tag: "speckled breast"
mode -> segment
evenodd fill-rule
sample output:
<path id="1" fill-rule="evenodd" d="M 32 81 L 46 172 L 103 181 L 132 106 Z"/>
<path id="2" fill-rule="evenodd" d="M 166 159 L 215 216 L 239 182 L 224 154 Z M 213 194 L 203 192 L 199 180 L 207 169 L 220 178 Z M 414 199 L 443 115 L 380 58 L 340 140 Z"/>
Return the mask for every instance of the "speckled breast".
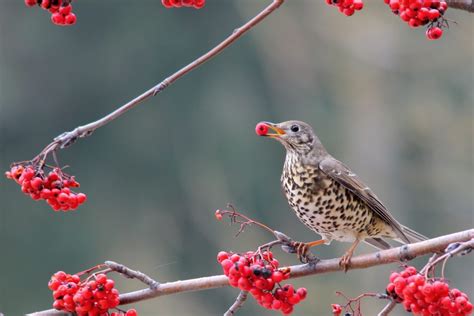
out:
<path id="1" fill-rule="evenodd" d="M 312 166 L 305 166 L 298 162 L 287 158 L 281 178 L 282 187 L 290 205 L 300 220 L 311 229 L 321 235 L 324 239 L 344 241 L 352 241 L 359 237 L 365 237 L 369 225 L 373 220 L 372 213 L 364 203 L 357 197 L 348 190 L 316 168 Z"/>

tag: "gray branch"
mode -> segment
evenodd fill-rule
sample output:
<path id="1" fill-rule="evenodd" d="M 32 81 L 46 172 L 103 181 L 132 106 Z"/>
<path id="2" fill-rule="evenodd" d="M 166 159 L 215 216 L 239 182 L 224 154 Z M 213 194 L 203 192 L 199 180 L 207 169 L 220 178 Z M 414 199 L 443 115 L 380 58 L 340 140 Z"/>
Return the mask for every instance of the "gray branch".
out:
<path id="1" fill-rule="evenodd" d="M 248 293 L 247 291 L 241 291 L 237 297 L 235 301 L 231 306 L 224 314 L 223 316 L 230 316 L 234 315 L 237 311 L 239 309 L 240 309 L 247 299 Z"/>
<path id="2" fill-rule="evenodd" d="M 399 247 L 358 256 L 352 258 L 349 270 L 364 269 L 385 264 L 392 264 L 397 261 L 411 260 L 417 257 L 443 251 L 452 243 L 468 241 L 474 238 L 474 229 L 470 229 L 463 231 L 438 237 L 412 244 L 404 245 Z M 162 283 L 156 288 L 148 288 L 126 293 L 120 295 L 120 306 L 158 297 L 172 294 L 211 289 L 229 286 L 228 279 L 225 275 L 217 275 L 198 278 Z M 290 266 L 290 278 L 295 278 L 327 273 L 344 271 L 339 264 L 339 257 L 334 259 L 322 260 L 315 264 L 305 264 Z M 50 310 L 29 314 L 34 316 L 53 315 L 67 315 L 67 313 Z"/>

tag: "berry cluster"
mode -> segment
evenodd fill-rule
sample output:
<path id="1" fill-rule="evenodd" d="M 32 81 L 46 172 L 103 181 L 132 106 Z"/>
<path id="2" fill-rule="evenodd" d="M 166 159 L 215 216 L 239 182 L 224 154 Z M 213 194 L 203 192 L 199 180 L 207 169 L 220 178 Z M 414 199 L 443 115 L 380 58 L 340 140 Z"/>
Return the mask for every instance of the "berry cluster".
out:
<path id="1" fill-rule="evenodd" d="M 348 16 L 352 16 L 355 12 L 356 11 L 362 10 L 362 9 L 364 5 L 362 0 L 326 0 L 326 3 L 333 6 L 338 7 L 339 11 L 345 15 Z"/>
<path id="2" fill-rule="evenodd" d="M 97 315 L 109 315 L 108 310 L 116 307 L 119 303 L 119 291 L 113 287 L 115 286 L 113 279 L 108 279 L 105 274 L 101 274 L 93 275 L 82 282 L 78 274 L 71 275 L 59 270 L 50 279 L 48 286 L 53 292 L 54 301 L 53 306 L 55 309 L 70 312 L 75 312 L 78 316 Z M 125 312 L 112 312 L 109 316 L 137 316 L 136 310 L 132 309 Z"/>
<path id="3" fill-rule="evenodd" d="M 79 187 L 79 183 L 73 177 L 62 172 L 60 168 L 55 168 L 46 176 L 41 168 L 39 169 L 32 165 L 26 165 L 18 164 L 13 166 L 10 170 L 5 173 L 6 177 L 15 181 L 20 185 L 23 192 L 28 195 L 34 200 L 46 200 L 49 205 L 56 211 L 60 210 L 65 211 L 75 210 L 80 205 L 85 202 L 87 198 L 84 193 L 74 193 L 70 188 Z"/>
<path id="4" fill-rule="evenodd" d="M 384 0 L 390 7 L 393 13 L 399 16 L 401 20 L 408 22 L 409 26 L 415 28 L 420 26 L 429 24 L 426 34 L 427 38 L 431 40 L 439 39 L 442 35 L 443 31 L 441 27 L 445 25 L 445 21 L 443 16 L 448 7 L 447 3 L 443 0 Z"/>
<path id="5" fill-rule="evenodd" d="M 174 7 L 178 8 L 183 7 L 193 7 L 197 9 L 204 7 L 205 3 L 206 0 L 162 0 L 162 4 L 167 8 L 171 8 Z"/>
<path id="6" fill-rule="evenodd" d="M 75 14 L 72 11 L 72 5 L 70 4 L 71 0 L 25 0 L 25 4 L 30 7 L 37 5 L 44 9 L 44 10 L 48 10 L 51 14 L 51 21 L 57 25 L 61 25 L 65 26 L 75 24 L 77 19 Z"/>
<path id="7" fill-rule="evenodd" d="M 260 254 L 250 251 L 242 255 L 225 252 L 218 252 L 217 260 L 221 265 L 226 276 L 228 276 L 230 285 L 239 289 L 250 292 L 260 305 L 268 309 L 280 310 L 285 315 L 291 314 L 293 310 L 293 306 L 305 299 L 307 292 L 305 288 L 294 289 L 293 285 L 289 284 L 282 286 L 279 283 L 289 278 L 290 271 L 288 268 L 278 269 L 279 265 L 279 261 L 273 258 L 273 254 L 269 251 L 264 252 Z"/>
<path id="8" fill-rule="evenodd" d="M 411 312 L 415 315 L 463 316 L 472 314 L 473 306 L 469 300 L 468 296 L 457 289 L 450 289 L 448 284 L 441 280 L 426 279 L 425 277 L 417 272 L 416 268 L 410 266 L 400 273 L 395 272 L 390 275 L 390 283 L 387 285 L 386 292 L 397 301 L 402 303 L 406 311 Z"/>

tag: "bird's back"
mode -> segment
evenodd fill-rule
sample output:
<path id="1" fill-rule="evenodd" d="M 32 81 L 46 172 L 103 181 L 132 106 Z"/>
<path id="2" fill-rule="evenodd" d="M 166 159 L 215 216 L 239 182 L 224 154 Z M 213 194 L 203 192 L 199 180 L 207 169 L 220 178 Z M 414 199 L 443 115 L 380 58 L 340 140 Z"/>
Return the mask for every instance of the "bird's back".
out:
<path id="1" fill-rule="evenodd" d="M 363 239 L 371 236 L 392 238 L 396 237 L 391 228 L 369 209 L 365 203 L 349 190 L 319 169 L 318 165 L 304 164 L 295 156 L 288 155 L 284 165 L 281 181 L 283 191 L 290 205 L 300 220 L 311 229 L 321 235 L 325 239 L 352 242 L 356 239 Z"/>

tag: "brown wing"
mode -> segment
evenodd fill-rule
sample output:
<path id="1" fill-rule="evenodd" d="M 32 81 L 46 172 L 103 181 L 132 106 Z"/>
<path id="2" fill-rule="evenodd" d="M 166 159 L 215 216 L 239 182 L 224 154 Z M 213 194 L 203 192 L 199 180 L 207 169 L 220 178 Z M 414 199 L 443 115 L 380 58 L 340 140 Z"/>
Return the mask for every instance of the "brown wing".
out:
<path id="1" fill-rule="evenodd" d="M 382 203 L 369 187 L 367 187 L 357 175 L 352 172 L 349 168 L 339 161 L 331 157 L 327 157 L 319 163 L 319 169 L 327 175 L 342 185 L 349 190 L 368 205 L 368 207 L 384 221 L 392 227 L 399 238 L 405 242 L 410 244 L 410 241 L 403 231 L 402 225 L 393 217 Z"/>

